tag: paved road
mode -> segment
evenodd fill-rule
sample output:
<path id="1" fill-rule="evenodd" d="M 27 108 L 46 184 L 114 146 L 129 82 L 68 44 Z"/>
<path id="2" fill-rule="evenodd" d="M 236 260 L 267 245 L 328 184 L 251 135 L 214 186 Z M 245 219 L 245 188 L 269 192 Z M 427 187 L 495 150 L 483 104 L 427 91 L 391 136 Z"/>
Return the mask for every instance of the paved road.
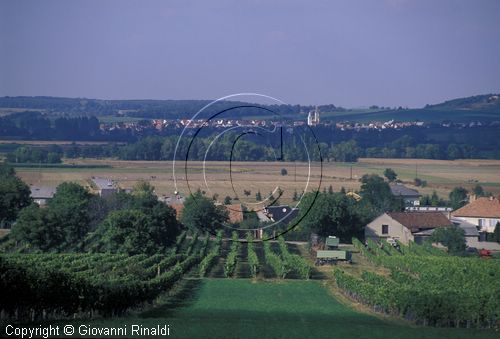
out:
<path id="1" fill-rule="evenodd" d="M 476 240 L 467 239 L 467 244 L 469 247 L 473 247 L 478 249 L 479 250 L 483 249 L 495 251 L 500 251 L 500 244 L 499 244 L 495 242 L 480 242 Z"/>

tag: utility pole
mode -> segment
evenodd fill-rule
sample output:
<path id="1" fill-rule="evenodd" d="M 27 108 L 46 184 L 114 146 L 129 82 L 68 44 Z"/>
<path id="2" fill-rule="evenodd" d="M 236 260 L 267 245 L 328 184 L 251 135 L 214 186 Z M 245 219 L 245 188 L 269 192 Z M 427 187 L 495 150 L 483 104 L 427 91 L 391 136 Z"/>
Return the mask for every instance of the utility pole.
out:
<path id="1" fill-rule="evenodd" d="M 352 180 L 352 164 L 350 167 L 350 180 Z"/>

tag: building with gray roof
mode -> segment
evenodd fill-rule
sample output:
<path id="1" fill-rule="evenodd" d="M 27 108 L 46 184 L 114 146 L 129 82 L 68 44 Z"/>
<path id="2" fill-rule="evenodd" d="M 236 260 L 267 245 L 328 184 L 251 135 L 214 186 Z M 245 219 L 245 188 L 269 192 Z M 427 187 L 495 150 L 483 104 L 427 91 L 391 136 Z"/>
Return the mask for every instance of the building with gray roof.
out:
<path id="1" fill-rule="evenodd" d="M 94 177 L 93 176 L 92 181 L 97 188 L 98 192 L 98 194 L 102 197 L 106 197 L 116 193 L 117 189 L 115 184 L 112 180 L 104 178 L 98 178 Z"/>
<path id="2" fill-rule="evenodd" d="M 420 204 L 420 198 L 421 196 L 417 190 L 411 189 L 407 187 L 402 184 L 391 184 L 390 186 L 391 192 L 393 196 L 402 198 L 405 203 L 406 206 L 419 206 Z"/>
<path id="3" fill-rule="evenodd" d="M 45 205 L 49 200 L 53 198 L 54 194 L 56 193 L 56 189 L 55 187 L 43 186 L 32 186 L 30 187 L 31 193 L 30 195 L 34 202 L 41 206 Z"/>

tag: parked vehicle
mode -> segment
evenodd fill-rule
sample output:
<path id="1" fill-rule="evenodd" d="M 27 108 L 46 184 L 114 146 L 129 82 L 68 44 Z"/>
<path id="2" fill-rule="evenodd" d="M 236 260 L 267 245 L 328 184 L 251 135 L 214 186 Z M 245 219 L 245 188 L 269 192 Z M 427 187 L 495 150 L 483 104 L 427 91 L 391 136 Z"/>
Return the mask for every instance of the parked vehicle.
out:
<path id="1" fill-rule="evenodd" d="M 345 250 L 339 250 L 339 242 L 340 244 L 339 238 L 334 236 L 330 236 L 325 239 L 325 250 L 316 250 L 316 265 L 335 264 L 339 261 L 346 261 L 351 262 L 351 253 Z"/>

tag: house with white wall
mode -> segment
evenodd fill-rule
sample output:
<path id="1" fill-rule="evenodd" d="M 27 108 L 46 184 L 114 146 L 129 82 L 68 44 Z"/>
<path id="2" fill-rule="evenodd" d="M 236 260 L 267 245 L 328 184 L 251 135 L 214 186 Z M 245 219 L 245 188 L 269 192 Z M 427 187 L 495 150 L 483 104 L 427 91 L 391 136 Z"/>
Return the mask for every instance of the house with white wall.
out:
<path id="1" fill-rule="evenodd" d="M 452 217 L 466 221 L 477 226 L 481 233 L 493 233 L 496 225 L 500 220 L 500 201 L 495 197 L 482 197 L 478 198 L 472 198 L 468 204 L 456 210 L 451 213 Z"/>

